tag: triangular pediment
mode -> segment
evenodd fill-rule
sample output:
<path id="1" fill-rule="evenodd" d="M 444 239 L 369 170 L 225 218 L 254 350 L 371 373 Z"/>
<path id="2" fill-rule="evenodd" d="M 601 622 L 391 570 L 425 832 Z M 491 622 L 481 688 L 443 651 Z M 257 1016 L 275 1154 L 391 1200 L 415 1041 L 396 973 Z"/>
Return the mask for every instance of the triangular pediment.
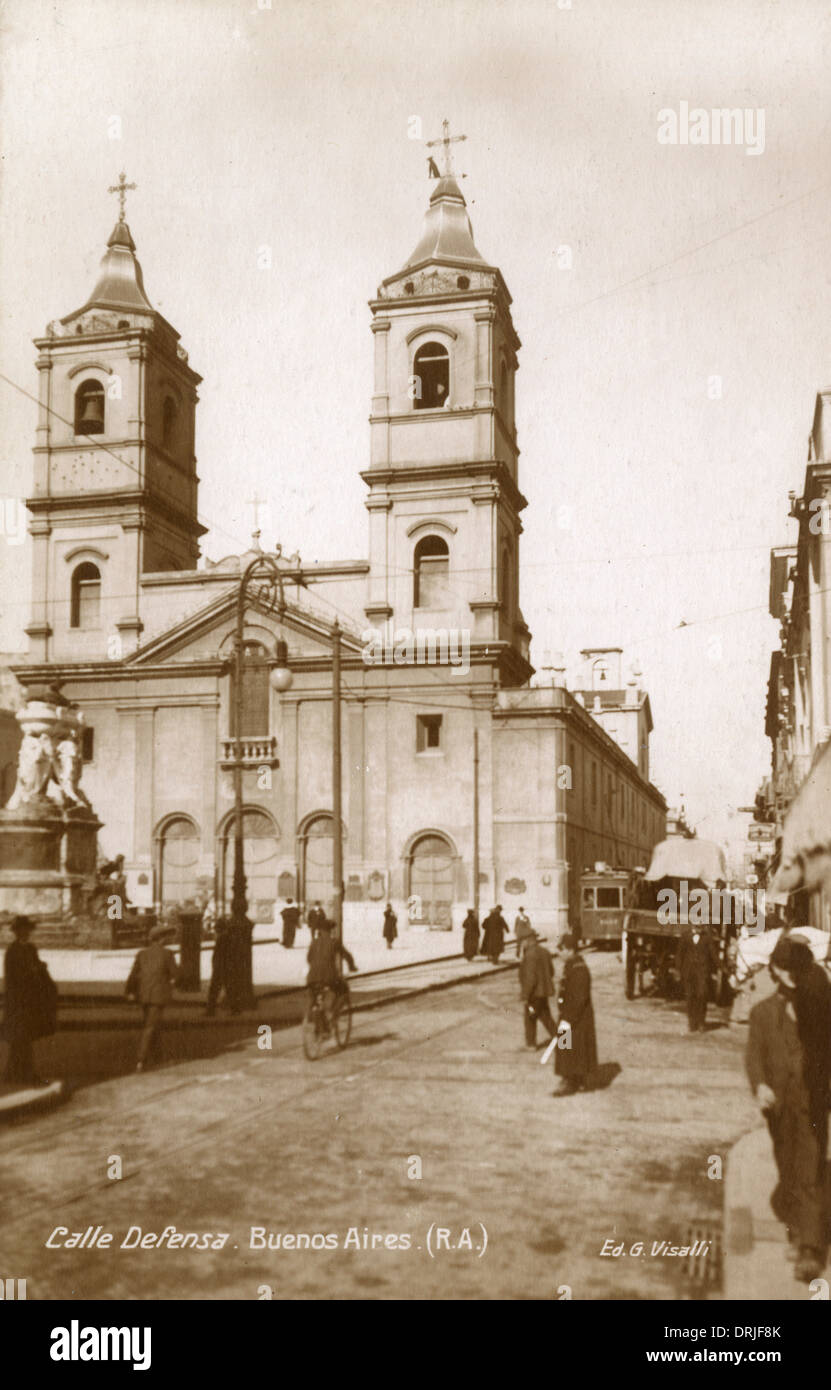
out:
<path id="1" fill-rule="evenodd" d="M 228 660 L 232 653 L 237 619 L 237 593 L 236 586 L 136 650 L 123 662 L 126 667 L 139 667 Z M 246 604 L 244 634 L 246 640 L 261 641 L 269 648 L 281 637 L 287 642 L 291 660 L 312 660 L 329 657 L 331 651 L 331 619 L 316 610 L 311 604 L 302 606 L 294 602 L 287 602 L 281 614 L 254 600 Z M 341 640 L 344 653 L 360 652 L 362 644 L 359 629 L 341 625 Z"/>

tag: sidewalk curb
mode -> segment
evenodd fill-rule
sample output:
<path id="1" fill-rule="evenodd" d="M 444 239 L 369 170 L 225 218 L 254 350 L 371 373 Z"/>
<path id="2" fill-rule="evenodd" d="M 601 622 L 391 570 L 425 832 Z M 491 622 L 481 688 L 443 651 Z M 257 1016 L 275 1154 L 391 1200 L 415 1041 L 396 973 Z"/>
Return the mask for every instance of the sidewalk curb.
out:
<path id="1" fill-rule="evenodd" d="M 174 1001 L 175 1008 L 188 1007 L 199 1011 L 198 1016 L 181 1018 L 169 1017 L 164 1020 L 165 1031 L 212 1028 L 238 1029 L 256 1016 L 263 1022 L 269 1022 L 267 1011 L 276 1004 L 293 995 L 304 996 L 308 987 L 304 984 L 269 991 L 258 996 L 255 1008 L 236 1015 L 206 1016 L 204 999 L 189 1001 Z M 360 997 L 353 994 L 352 1009 L 354 1013 L 363 1012 L 471 981 L 481 981 L 514 969 L 519 962 L 513 960 L 496 966 L 479 967 L 472 972 L 403 989 L 382 997 L 361 1002 Z M 141 1019 L 136 1006 L 132 1006 L 119 999 L 108 1008 L 136 1007 L 134 1017 L 113 1019 L 60 1019 L 56 1035 L 63 1033 L 107 1032 L 131 1032 L 141 1029 Z M 418 969 L 438 962 L 424 961 L 386 971 L 367 972 L 353 978 L 366 980 L 408 969 Z M 299 1019 L 275 1019 L 271 1026 L 280 1029 L 297 1026 Z"/>
<path id="2" fill-rule="evenodd" d="M 67 1100 L 72 1092 L 65 1081 L 61 1080 L 42 1088 L 23 1090 L 0 1096 L 0 1120 L 11 1118 L 23 1113 L 53 1108 Z"/>

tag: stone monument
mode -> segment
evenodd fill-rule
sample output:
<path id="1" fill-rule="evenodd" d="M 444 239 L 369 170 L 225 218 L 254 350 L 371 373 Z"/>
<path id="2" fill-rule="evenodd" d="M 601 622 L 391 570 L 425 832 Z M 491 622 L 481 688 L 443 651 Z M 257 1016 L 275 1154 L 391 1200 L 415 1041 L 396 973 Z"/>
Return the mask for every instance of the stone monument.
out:
<path id="1" fill-rule="evenodd" d="M 17 783 L 7 805 L 0 812 L 0 918 L 19 913 L 69 926 L 74 922 L 81 926 L 96 887 L 97 835 L 101 825 L 81 787 L 83 714 L 54 686 L 29 687 L 25 707 L 15 715 L 24 733 L 18 756 Z"/>

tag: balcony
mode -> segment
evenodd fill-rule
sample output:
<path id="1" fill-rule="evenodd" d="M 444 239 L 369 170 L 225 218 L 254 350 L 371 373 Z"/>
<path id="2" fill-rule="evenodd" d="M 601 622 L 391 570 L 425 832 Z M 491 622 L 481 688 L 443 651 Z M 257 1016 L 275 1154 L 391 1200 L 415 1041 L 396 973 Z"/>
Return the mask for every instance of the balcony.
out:
<path id="1" fill-rule="evenodd" d="M 262 766 L 279 767 L 279 759 L 277 755 L 277 739 L 273 736 L 256 737 L 244 736 L 240 739 L 243 766 L 247 768 L 257 768 Z M 222 745 L 221 768 L 226 769 L 233 768 L 236 761 L 236 740 L 232 738 L 223 740 Z"/>

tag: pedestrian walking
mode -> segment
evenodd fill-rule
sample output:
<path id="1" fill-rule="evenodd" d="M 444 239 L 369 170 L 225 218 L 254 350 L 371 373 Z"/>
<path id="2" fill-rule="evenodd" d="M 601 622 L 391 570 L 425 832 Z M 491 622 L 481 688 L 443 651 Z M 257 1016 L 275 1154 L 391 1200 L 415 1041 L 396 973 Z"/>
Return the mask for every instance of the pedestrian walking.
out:
<path id="1" fill-rule="evenodd" d="M 558 1037 L 555 1052 L 555 1073 L 562 1079 L 559 1088 L 554 1092 L 555 1096 L 569 1095 L 588 1085 L 591 1074 L 597 1069 L 597 1055 L 595 1025 L 591 996 L 591 982 L 589 969 L 580 953 L 578 935 L 569 932 L 560 943 L 560 949 L 566 954 L 559 1001 Z"/>
<path id="2" fill-rule="evenodd" d="M 829 1077 L 831 1073 L 831 986 L 821 966 L 815 964 L 808 944 L 785 935 L 776 944 L 768 964 L 778 990 L 751 1009 L 745 1063 L 750 1085 L 770 1132 L 779 1180 L 771 1196 L 771 1207 L 788 1232 L 790 1258 L 795 1260 L 795 1278 L 808 1284 L 822 1273 L 827 1242 L 825 1196 Z"/>
<path id="3" fill-rule="evenodd" d="M 14 940 L 4 954 L 4 1012 L 3 1031 L 8 1047 L 5 1079 L 15 1085 L 45 1086 L 50 1083 L 37 1076 L 34 1064 L 34 1043 L 39 1038 L 56 1032 L 57 1004 L 57 989 L 30 938 L 36 924 L 28 917 L 20 915 L 10 922 Z"/>
<path id="4" fill-rule="evenodd" d="M 529 917 L 525 912 L 524 907 L 520 906 L 519 911 L 515 919 L 514 930 L 516 942 L 517 958 L 521 956 L 523 942 L 527 939 L 535 937 Z"/>
<path id="5" fill-rule="evenodd" d="M 711 984 L 711 973 L 717 965 L 716 947 L 708 928 L 704 926 L 685 926 L 679 938 L 676 961 L 677 968 L 686 1002 L 689 1033 L 705 1029 L 707 1008 Z"/>
<path id="6" fill-rule="evenodd" d="M 171 1000 L 176 974 L 176 963 L 174 955 L 163 943 L 173 935 L 170 928 L 159 923 L 150 933 L 150 945 L 138 951 L 125 987 L 125 994 L 136 999 L 142 1008 L 143 1022 L 136 1071 L 144 1071 L 151 1054 L 157 1051 L 164 1009 Z"/>
<path id="7" fill-rule="evenodd" d="M 307 922 L 313 939 L 315 934 L 321 927 L 326 920 L 326 915 L 322 907 L 320 900 L 315 900 L 313 907 L 308 912 Z"/>
<path id="8" fill-rule="evenodd" d="M 463 952 L 466 960 L 473 960 L 478 952 L 479 942 L 479 924 L 477 915 L 473 908 L 469 908 L 463 923 Z"/>
<path id="9" fill-rule="evenodd" d="M 230 924 L 226 917 L 219 917 L 215 923 L 215 941 L 212 964 L 212 971 L 206 1010 L 207 1016 L 213 1016 L 223 990 L 226 1004 L 234 1008 L 236 1004 L 234 993 L 234 970 L 233 947 Z"/>
<path id="10" fill-rule="evenodd" d="M 286 906 L 281 910 L 282 924 L 282 945 L 289 950 L 293 947 L 295 935 L 300 923 L 300 909 L 294 902 L 293 897 L 288 897 Z"/>
<path id="11" fill-rule="evenodd" d="M 483 938 L 482 949 L 493 964 L 497 963 L 504 947 L 504 940 L 509 928 L 502 915 L 501 905 L 497 904 L 486 917 L 483 926 Z"/>
<path id="12" fill-rule="evenodd" d="M 383 925 L 383 936 L 386 941 L 388 949 L 392 949 L 393 942 L 397 937 L 397 917 L 390 903 L 387 902 L 384 914 Z"/>
<path id="13" fill-rule="evenodd" d="M 557 1027 L 551 1015 L 548 1001 L 554 995 L 554 982 L 553 959 L 539 937 L 534 932 L 522 938 L 522 951 L 519 968 L 520 990 L 524 1008 L 525 1047 L 536 1051 L 536 1037 L 537 1019 L 547 1029 L 550 1039 L 557 1035 Z"/>

